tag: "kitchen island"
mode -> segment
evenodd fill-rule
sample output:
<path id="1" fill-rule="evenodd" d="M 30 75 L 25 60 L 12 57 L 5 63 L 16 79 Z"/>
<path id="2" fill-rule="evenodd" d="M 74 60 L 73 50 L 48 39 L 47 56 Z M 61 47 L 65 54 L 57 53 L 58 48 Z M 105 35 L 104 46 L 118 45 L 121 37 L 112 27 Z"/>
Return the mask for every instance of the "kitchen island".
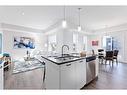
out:
<path id="1" fill-rule="evenodd" d="M 93 80 L 98 76 L 98 63 L 96 57 L 96 55 L 88 55 L 84 57 L 70 55 L 68 56 L 59 56 L 61 57 L 55 56 L 40 56 L 42 57 L 45 64 L 45 81 L 45 88 L 48 89 L 80 89 L 85 85 L 89 83 Z"/>

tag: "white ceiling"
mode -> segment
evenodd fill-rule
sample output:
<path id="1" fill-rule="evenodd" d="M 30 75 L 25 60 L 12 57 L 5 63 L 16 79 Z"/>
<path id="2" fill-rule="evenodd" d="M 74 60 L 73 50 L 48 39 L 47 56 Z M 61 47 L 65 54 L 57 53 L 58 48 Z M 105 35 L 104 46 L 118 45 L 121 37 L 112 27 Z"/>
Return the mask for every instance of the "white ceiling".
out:
<path id="1" fill-rule="evenodd" d="M 47 29 L 48 27 L 59 21 L 61 21 L 62 18 L 63 20 L 63 6 L 0 6 L 0 22 L 11 24 L 24 26 L 43 30 Z M 106 24 L 109 27 L 118 25 L 122 24 L 127 23 L 127 6 L 66 6 L 66 17 L 68 21 L 76 25 L 78 25 L 78 9 L 76 8 L 80 7 L 82 8 L 81 13 L 81 23 L 82 27 L 86 28 L 90 30 L 95 30 L 103 28 L 105 28 Z"/>

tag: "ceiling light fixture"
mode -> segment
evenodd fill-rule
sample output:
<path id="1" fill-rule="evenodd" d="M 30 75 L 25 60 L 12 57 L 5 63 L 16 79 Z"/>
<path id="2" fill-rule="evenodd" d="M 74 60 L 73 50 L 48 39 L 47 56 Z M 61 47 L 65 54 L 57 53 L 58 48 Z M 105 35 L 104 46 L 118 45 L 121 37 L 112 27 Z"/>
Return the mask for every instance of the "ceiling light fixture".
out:
<path id="1" fill-rule="evenodd" d="M 78 8 L 79 12 L 79 20 L 78 31 L 81 31 L 81 27 L 80 18 L 80 12 L 81 8 Z"/>
<path id="2" fill-rule="evenodd" d="M 65 5 L 63 10 L 64 18 L 62 22 L 62 27 L 65 28 L 67 27 L 67 22 L 65 17 L 65 13 L 66 9 L 65 11 Z"/>
<path id="3" fill-rule="evenodd" d="M 22 16 L 23 15 L 26 13 L 22 12 Z"/>

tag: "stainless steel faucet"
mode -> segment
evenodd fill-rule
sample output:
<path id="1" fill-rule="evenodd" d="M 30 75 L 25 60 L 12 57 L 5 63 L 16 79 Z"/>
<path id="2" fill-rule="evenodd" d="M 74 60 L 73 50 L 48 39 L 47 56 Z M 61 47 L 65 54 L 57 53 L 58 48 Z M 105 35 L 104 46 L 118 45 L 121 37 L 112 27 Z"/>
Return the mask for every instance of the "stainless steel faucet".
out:
<path id="1" fill-rule="evenodd" d="M 63 51 L 64 47 L 67 47 L 69 51 L 69 46 L 67 45 L 63 45 L 62 48 L 62 57 L 63 55 Z"/>

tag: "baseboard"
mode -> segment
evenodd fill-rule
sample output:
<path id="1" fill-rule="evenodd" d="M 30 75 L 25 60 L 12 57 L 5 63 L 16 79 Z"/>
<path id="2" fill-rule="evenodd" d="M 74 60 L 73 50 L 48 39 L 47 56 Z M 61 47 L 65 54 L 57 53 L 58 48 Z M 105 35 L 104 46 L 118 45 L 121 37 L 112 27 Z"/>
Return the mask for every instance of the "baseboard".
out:
<path id="1" fill-rule="evenodd" d="M 127 62 L 119 61 L 119 63 L 122 63 L 127 64 Z"/>

